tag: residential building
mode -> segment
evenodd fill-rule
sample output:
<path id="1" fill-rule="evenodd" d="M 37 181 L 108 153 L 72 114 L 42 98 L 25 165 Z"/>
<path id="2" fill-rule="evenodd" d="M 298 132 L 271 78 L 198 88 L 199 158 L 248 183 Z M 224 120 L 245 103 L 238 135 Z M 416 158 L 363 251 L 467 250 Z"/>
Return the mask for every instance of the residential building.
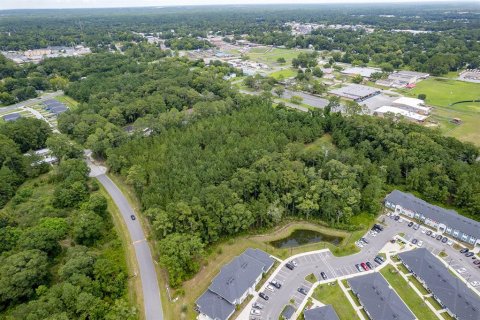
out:
<path id="1" fill-rule="evenodd" d="M 339 320 L 339 318 L 334 309 L 331 305 L 325 305 L 325 306 L 313 308 L 304 311 L 304 319 L 307 320 Z"/>
<path id="2" fill-rule="evenodd" d="M 17 119 L 21 118 L 21 114 L 17 113 L 13 113 L 5 115 L 2 117 L 4 121 L 8 122 L 17 120 Z"/>
<path id="3" fill-rule="evenodd" d="M 437 232 L 452 237 L 456 239 L 470 244 L 474 246 L 476 250 L 480 250 L 480 222 L 474 220 L 461 215 L 454 210 L 450 210 L 431 204 L 408 193 L 405 193 L 398 190 L 394 190 L 390 194 L 386 196 L 384 203 L 386 208 L 415 219 L 437 230 Z"/>
<path id="4" fill-rule="evenodd" d="M 425 248 L 419 248 L 414 250 L 400 253 L 397 255 L 404 265 L 421 284 L 431 293 L 433 298 L 455 319 L 468 320 L 480 320 L 480 297 L 468 288 L 466 284 L 450 272 L 447 267 L 436 258 L 430 251 Z"/>
<path id="5" fill-rule="evenodd" d="M 249 294 L 253 294 L 255 287 L 260 281 L 264 273 L 268 272 L 273 265 L 274 261 L 268 254 L 258 249 L 253 249 L 249 248 L 239 256 L 235 257 L 232 261 L 223 267 L 219 273 L 213 280 L 206 292 L 196 301 L 197 309 L 200 314 L 199 318 L 211 320 L 225 320 L 229 318 L 235 309 L 235 306 L 240 304 L 246 299 Z"/>
<path id="6" fill-rule="evenodd" d="M 415 316 L 390 286 L 380 273 L 375 272 L 361 276 L 350 278 L 347 281 L 352 291 L 357 297 L 370 319 L 375 320 L 413 320 L 417 318 Z"/>

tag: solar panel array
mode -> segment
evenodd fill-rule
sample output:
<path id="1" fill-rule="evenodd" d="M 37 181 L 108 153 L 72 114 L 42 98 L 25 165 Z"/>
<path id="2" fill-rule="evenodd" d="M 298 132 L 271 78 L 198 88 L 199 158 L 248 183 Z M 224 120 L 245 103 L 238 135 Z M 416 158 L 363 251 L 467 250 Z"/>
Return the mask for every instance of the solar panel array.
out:
<path id="1" fill-rule="evenodd" d="M 52 99 L 51 100 L 47 100 L 42 103 L 45 105 L 44 109 L 56 115 L 57 115 L 64 112 L 68 110 L 68 108 L 62 103 L 56 100 Z"/>

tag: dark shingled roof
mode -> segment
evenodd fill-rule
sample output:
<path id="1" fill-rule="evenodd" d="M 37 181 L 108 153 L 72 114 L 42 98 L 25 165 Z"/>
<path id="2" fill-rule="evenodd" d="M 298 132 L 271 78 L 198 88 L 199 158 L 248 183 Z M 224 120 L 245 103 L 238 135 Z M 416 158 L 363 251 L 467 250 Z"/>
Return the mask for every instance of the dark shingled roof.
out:
<path id="1" fill-rule="evenodd" d="M 339 318 L 334 309 L 331 305 L 325 305 L 325 306 L 309 309 L 304 311 L 304 319 L 307 320 L 339 320 Z"/>
<path id="2" fill-rule="evenodd" d="M 354 293 L 356 293 L 360 301 L 364 308 L 370 315 L 373 320 L 412 320 L 417 318 L 407 307 L 396 293 L 390 288 L 388 283 L 381 274 L 375 272 L 361 276 L 355 277 L 347 280 Z"/>
<path id="3" fill-rule="evenodd" d="M 225 320 L 229 318 L 231 314 L 235 311 L 235 306 L 231 304 L 216 294 L 208 290 L 197 300 L 196 303 L 201 313 L 208 315 L 211 318 L 217 320 Z"/>
<path id="4" fill-rule="evenodd" d="M 479 239 L 480 237 L 480 222 L 471 219 L 463 216 L 452 210 L 448 210 L 431 204 L 421 199 L 420 199 L 409 193 L 405 193 L 398 190 L 394 190 L 390 194 L 386 196 L 385 200 L 391 203 L 397 204 L 408 210 L 421 214 L 430 219 L 441 223 L 447 226 Z"/>
<path id="5" fill-rule="evenodd" d="M 282 317 L 287 320 L 291 319 L 291 318 L 294 314 L 296 310 L 292 305 L 287 305 L 284 309 L 282 313 Z"/>
<path id="6" fill-rule="evenodd" d="M 446 266 L 442 263 L 432 254 L 425 248 L 420 248 L 414 250 L 405 252 L 398 254 L 399 258 L 407 265 L 409 269 L 422 279 L 430 290 L 450 311 L 456 315 L 458 319 L 467 320 L 480 320 L 480 297 L 471 290 L 458 278 L 450 273 Z"/>

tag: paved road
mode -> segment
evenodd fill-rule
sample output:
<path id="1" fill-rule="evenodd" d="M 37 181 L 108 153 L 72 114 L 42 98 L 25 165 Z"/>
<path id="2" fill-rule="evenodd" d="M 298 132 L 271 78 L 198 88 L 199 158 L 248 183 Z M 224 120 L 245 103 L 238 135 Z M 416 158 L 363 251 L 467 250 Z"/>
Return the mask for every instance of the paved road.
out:
<path id="1" fill-rule="evenodd" d="M 299 96 L 303 99 L 302 103 L 304 103 L 313 107 L 322 109 L 329 104 L 329 100 L 310 94 L 305 93 L 303 92 L 299 92 L 293 91 L 286 89 L 283 98 L 289 99 L 293 96 Z"/>
<path id="2" fill-rule="evenodd" d="M 145 314 L 147 320 L 163 320 L 163 313 L 157 275 L 155 270 L 154 263 L 149 246 L 147 242 L 141 225 L 138 219 L 132 220 L 130 215 L 135 215 L 134 211 L 125 197 L 120 190 L 110 178 L 106 174 L 106 168 L 95 164 L 87 156 L 87 162 L 91 170 L 90 176 L 96 177 L 105 188 L 119 209 L 126 225 L 134 248 L 139 269 L 139 274 L 141 278 L 144 304 Z"/>
<path id="3" fill-rule="evenodd" d="M 8 112 L 9 111 L 13 111 L 21 107 L 26 107 L 38 104 L 47 100 L 52 99 L 55 97 L 63 94 L 63 91 L 55 91 L 57 92 L 47 93 L 43 94 L 41 97 L 37 98 L 30 99 L 16 104 L 0 108 L 0 113 Z"/>

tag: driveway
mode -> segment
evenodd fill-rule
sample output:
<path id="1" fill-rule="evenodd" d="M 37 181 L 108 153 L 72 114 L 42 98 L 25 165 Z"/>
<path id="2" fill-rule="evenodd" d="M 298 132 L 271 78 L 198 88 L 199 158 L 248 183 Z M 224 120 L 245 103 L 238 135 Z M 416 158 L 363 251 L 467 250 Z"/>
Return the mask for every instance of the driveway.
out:
<path id="1" fill-rule="evenodd" d="M 148 320 L 163 320 L 163 314 L 159 286 L 153 258 L 151 254 L 150 248 L 144 234 L 141 224 L 138 219 L 132 221 L 131 216 L 136 214 L 119 188 L 115 184 L 106 174 L 106 168 L 97 164 L 92 160 L 88 151 L 86 151 L 86 161 L 90 168 L 90 176 L 97 178 L 99 182 L 103 185 L 120 211 L 124 222 L 127 227 L 135 253 L 141 279 L 144 305 L 145 317 Z"/>

